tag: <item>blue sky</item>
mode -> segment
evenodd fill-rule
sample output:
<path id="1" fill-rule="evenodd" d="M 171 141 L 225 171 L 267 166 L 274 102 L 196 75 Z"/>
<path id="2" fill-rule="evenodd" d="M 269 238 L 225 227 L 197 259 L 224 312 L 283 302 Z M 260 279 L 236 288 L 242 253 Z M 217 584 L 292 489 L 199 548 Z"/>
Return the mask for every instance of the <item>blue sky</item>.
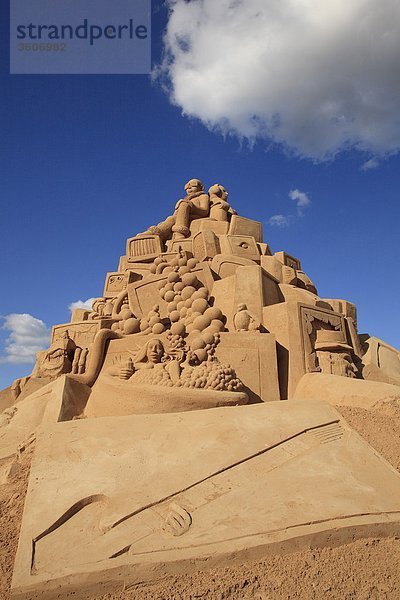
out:
<path id="1" fill-rule="evenodd" d="M 317 128 L 293 126 L 294 119 L 307 123 L 307 81 L 292 81 L 295 103 L 285 104 L 291 89 L 284 86 L 281 121 L 274 133 L 267 132 L 268 113 L 263 110 L 281 97 L 258 79 L 246 82 L 254 97 L 236 93 L 247 64 L 238 64 L 238 75 L 222 63 L 221 72 L 230 76 L 223 90 L 213 78 L 208 48 L 214 48 L 215 60 L 222 56 L 218 41 L 218 30 L 207 31 L 210 22 L 197 12 L 196 22 L 213 41 L 202 54 L 191 39 L 199 81 L 191 87 L 187 59 L 171 42 L 178 26 L 183 28 L 184 39 L 193 34 L 193 23 L 178 0 L 170 14 L 163 3 L 153 3 L 152 34 L 152 64 L 160 66 L 164 45 L 163 39 L 167 26 L 174 63 L 163 69 L 173 91 L 164 90 L 159 80 L 143 75 L 106 76 L 94 75 L 9 75 L 8 34 L 8 7 L 1 1 L 0 105 L 1 292 L 0 299 L 0 389 L 31 371 L 32 363 L 16 364 L 9 351 L 11 314 L 29 314 L 48 326 L 70 320 L 70 303 L 101 295 L 106 272 L 116 270 L 126 239 L 169 214 L 189 178 L 198 177 L 208 186 L 219 181 L 229 190 L 231 203 L 239 213 L 264 222 L 264 238 L 275 251 L 283 250 L 297 257 L 323 297 L 348 299 L 358 305 L 359 331 L 376 335 L 399 348 L 399 248 L 400 120 L 399 72 L 387 71 L 388 81 L 363 78 L 363 90 L 382 88 L 381 109 L 359 117 L 353 102 L 354 120 L 372 125 L 344 135 L 339 120 L 332 119 L 322 137 L 323 120 Z M 305 193 L 310 201 L 298 214 L 296 201 L 288 196 L 293 189 Z M 287 226 L 271 225 L 269 221 L 273 215 L 290 216 Z M 234 36 L 233 18 L 251 18 L 239 1 L 236 14 L 230 16 Z M 341 65 L 337 66 L 331 85 L 340 90 Z M 203 11 L 212 4 L 194 1 L 191 7 Z M 288 60 L 277 54 L 273 65 L 282 59 L 282 79 Z M 316 64 L 314 84 L 323 88 L 327 81 L 318 78 Z M 344 29 L 343 24 L 337 29 L 337 40 Z M 250 123 L 258 128 L 255 133 L 248 129 Z M 302 106 L 299 114 L 294 112 L 294 105 Z M 186 32 L 185 17 L 192 23 Z M 367 7 L 370 1 L 356 0 Z"/>

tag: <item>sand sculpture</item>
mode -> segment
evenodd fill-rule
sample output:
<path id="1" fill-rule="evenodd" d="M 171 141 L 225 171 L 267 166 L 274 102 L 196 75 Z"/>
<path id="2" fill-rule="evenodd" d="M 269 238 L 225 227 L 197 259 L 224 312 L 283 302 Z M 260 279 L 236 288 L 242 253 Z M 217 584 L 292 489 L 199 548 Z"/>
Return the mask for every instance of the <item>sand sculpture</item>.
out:
<path id="1" fill-rule="evenodd" d="M 91 311 L 74 310 L 70 323 L 53 326 L 51 348 L 39 353 L 32 375 L 15 381 L 9 392 L 9 403 L 0 421 L 1 477 L 6 478 L 21 444 L 34 434 L 37 438 L 13 579 L 12 597 L 24 599 L 45 598 L 89 598 L 92 593 L 111 591 L 181 570 L 274 551 L 285 551 L 310 543 L 322 544 L 364 535 L 400 533 L 400 475 L 351 429 L 332 405 L 345 403 L 367 406 L 390 399 L 400 401 L 400 352 L 379 339 L 358 333 L 356 307 L 349 300 L 320 298 L 314 284 L 302 269 L 300 260 L 282 251 L 273 253 L 262 237 L 262 224 L 238 215 L 228 201 L 228 191 L 218 183 L 206 190 L 199 179 L 191 179 L 185 186 L 185 197 L 177 202 L 171 216 L 129 239 L 116 271 L 107 274 L 102 297 L 95 299 Z"/>

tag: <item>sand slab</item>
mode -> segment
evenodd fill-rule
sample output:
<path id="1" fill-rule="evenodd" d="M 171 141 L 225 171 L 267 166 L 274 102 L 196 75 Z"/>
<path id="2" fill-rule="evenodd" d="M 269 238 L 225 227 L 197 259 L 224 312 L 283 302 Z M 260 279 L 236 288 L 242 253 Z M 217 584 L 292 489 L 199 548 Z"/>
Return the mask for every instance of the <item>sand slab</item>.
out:
<path id="1" fill-rule="evenodd" d="M 285 552 L 312 543 L 321 546 L 367 535 L 392 535 L 400 532 L 400 475 L 352 430 L 332 406 L 319 402 L 277 403 L 187 413 L 105 418 L 67 422 L 44 426 L 39 435 L 30 478 L 13 581 L 13 596 L 21 598 L 66 598 L 68 592 L 76 590 L 75 598 L 87 598 L 88 594 L 154 580 L 169 574 L 238 561 L 277 551 Z"/>

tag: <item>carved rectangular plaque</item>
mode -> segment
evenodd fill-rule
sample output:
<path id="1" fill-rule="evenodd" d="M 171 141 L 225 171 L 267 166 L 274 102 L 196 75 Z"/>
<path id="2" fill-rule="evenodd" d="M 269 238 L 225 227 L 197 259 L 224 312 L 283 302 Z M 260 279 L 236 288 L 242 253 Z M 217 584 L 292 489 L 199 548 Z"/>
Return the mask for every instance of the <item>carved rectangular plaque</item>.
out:
<path id="1" fill-rule="evenodd" d="M 114 298 L 119 295 L 122 291 L 126 289 L 128 284 L 129 283 L 141 280 L 143 276 L 143 273 L 147 273 L 147 271 L 143 270 L 142 274 L 131 270 L 124 272 L 112 272 L 107 274 L 105 284 L 103 296 L 105 298 Z"/>
<path id="2" fill-rule="evenodd" d="M 243 235 L 232 235 L 224 235 L 219 237 L 221 253 L 226 255 L 230 254 L 256 261 L 260 259 L 260 255 L 258 247 L 254 237 Z"/>
<path id="3" fill-rule="evenodd" d="M 152 260 L 163 252 L 162 244 L 159 236 L 148 234 L 141 234 L 127 240 L 127 247 L 126 252 L 127 258 L 127 262 L 135 262 L 148 261 Z"/>
<path id="4" fill-rule="evenodd" d="M 256 242 L 262 242 L 263 240 L 262 223 L 243 217 L 236 215 L 232 215 L 230 224 L 229 233 L 231 235 L 239 235 L 250 236 L 254 238 Z"/>
<path id="5" fill-rule="evenodd" d="M 100 328 L 106 324 L 107 320 L 103 319 L 102 320 L 90 321 L 84 321 L 53 326 L 52 333 L 51 344 L 61 338 L 62 336 L 67 330 L 70 338 L 74 341 L 77 346 L 84 348 L 88 348 L 93 341 L 96 334 L 100 329 Z"/>

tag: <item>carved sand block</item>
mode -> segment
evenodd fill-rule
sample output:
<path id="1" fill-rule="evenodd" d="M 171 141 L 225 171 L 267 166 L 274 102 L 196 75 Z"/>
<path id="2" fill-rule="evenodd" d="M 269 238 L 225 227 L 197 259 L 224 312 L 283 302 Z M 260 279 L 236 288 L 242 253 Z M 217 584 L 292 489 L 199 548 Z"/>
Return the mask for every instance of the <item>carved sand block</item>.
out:
<path id="1" fill-rule="evenodd" d="M 177 256 L 177 252 L 162 252 L 160 256 L 166 260 L 168 262 L 170 261 Z M 188 261 L 189 259 L 193 257 L 193 253 L 186 251 L 181 251 L 180 256 Z"/>
<path id="2" fill-rule="evenodd" d="M 261 242 L 258 242 L 257 245 L 261 256 L 272 256 L 272 252 L 270 247 L 269 244 Z"/>
<path id="3" fill-rule="evenodd" d="M 89 321 L 87 320 L 79 322 L 64 324 L 53 326 L 52 331 L 51 344 L 62 338 L 66 331 L 70 337 L 74 341 L 76 345 L 87 349 L 93 342 L 96 335 L 101 329 L 110 325 L 112 321 L 109 319 L 101 319 L 94 321 Z"/>
<path id="4" fill-rule="evenodd" d="M 134 262 L 146 262 L 154 260 L 163 250 L 161 241 L 158 235 L 144 234 L 139 234 L 127 240 L 126 251 L 127 265 L 129 269 L 129 263 Z"/>
<path id="5" fill-rule="evenodd" d="M 284 265 L 288 266 L 296 270 L 301 270 L 301 265 L 300 260 L 286 253 L 287 252 L 279 251 L 281 252 L 276 252 L 274 255 L 275 258 Z"/>
<path id="6" fill-rule="evenodd" d="M 278 355 L 282 398 L 291 398 L 302 376 L 306 373 L 319 372 L 321 368 L 318 361 L 316 344 L 318 330 L 325 330 L 334 333 L 337 342 L 349 348 L 347 336 L 346 324 L 344 315 L 321 307 L 309 305 L 299 302 L 290 301 L 263 308 L 263 324 L 268 330 L 275 335 L 278 343 L 282 349 L 281 353 Z M 285 394 L 284 383 L 286 377 L 288 389 Z"/>
<path id="7" fill-rule="evenodd" d="M 235 333 L 221 333 L 221 341 L 217 348 L 216 354 L 221 363 L 233 365 L 237 375 L 244 385 L 247 394 L 251 402 L 279 401 L 280 397 L 277 368 L 276 343 L 275 336 L 265 333 L 257 335 L 252 332 L 237 332 Z"/>
<path id="8" fill-rule="evenodd" d="M 400 386 L 400 352 L 395 348 L 375 337 L 369 337 L 364 343 L 364 348 L 366 351 L 362 358 L 363 366 L 362 372 L 364 378 L 368 380 L 388 383 Z"/>
<path id="9" fill-rule="evenodd" d="M 104 288 L 103 297 L 107 299 L 117 297 L 123 290 L 127 288 L 128 283 L 131 283 L 142 279 L 143 275 L 147 271 L 143 270 L 143 273 L 133 271 L 121 272 L 115 272 L 107 273 L 105 284 Z"/>
<path id="10" fill-rule="evenodd" d="M 126 288 L 125 272 L 111 272 L 107 273 L 104 287 L 103 298 L 111 298 L 115 297 L 122 291 Z"/>
<path id="11" fill-rule="evenodd" d="M 358 407 L 370 410 L 381 407 L 386 403 L 394 403 L 400 406 L 400 386 L 376 381 L 370 381 L 320 373 L 306 373 L 300 380 L 296 388 L 293 398 L 295 400 L 301 399 L 323 400 L 337 406 L 345 405 Z"/>
<path id="12" fill-rule="evenodd" d="M 27 600 L 66 599 L 72 591 L 79 600 L 138 583 L 159 579 L 169 574 L 256 558 L 269 552 L 288 552 L 310 544 L 320 547 L 326 544 L 343 543 L 357 537 L 400 534 L 400 474 L 353 431 L 334 408 L 323 402 L 275 403 L 174 414 L 81 420 L 48 425 L 39 432 L 30 478 L 12 584 L 12 597 Z"/>
<path id="13" fill-rule="evenodd" d="M 281 296 L 277 282 L 274 277 L 265 272 L 259 265 L 253 263 L 252 265 L 245 265 L 236 267 L 233 275 L 214 282 L 213 293 L 216 303 L 227 317 L 227 328 L 231 331 L 235 331 L 233 320 L 239 303 L 244 303 L 250 311 L 257 319 L 261 324 L 263 321 L 263 311 L 265 306 L 281 302 L 283 298 Z"/>
<path id="14" fill-rule="evenodd" d="M 86 309 L 78 308 L 77 308 L 72 311 L 71 318 L 71 323 L 74 323 L 88 320 L 88 317 L 91 311 Z"/>
<path id="15" fill-rule="evenodd" d="M 213 259 L 210 264 L 212 271 L 214 271 L 219 278 L 223 279 L 230 276 L 235 274 L 236 270 L 239 266 L 254 266 L 254 261 L 249 259 L 231 255 L 217 254 Z"/>
<path id="16" fill-rule="evenodd" d="M 127 263 L 126 256 L 127 255 L 122 255 L 124 256 L 120 256 L 117 272 L 121 272 L 125 271 L 126 267 L 126 261 Z"/>
<path id="17" fill-rule="evenodd" d="M 236 236 L 241 236 L 241 235 L 253 237 L 256 242 L 263 243 L 263 238 L 262 223 L 237 215 L 232 215 L 229 230 L 229 234 Z"/>
<path id="18" fill-rule="evenodd" d="M 165 318 L 168 314 L 166 301 L 160 297 L 159 290 L 162 283 L 167 281 L 168 275 L 163 274 L 146 277 L 146 279 L 128 285 L 128 293 L 130 309 L 138 317 L 146 316 L 156 303 L 158 304 L 161 317 Z M 214 282 L 210 268 L 208 264 L 203 263 L 196 266 L 192 271 L 203 285 L 211 292 Z"/>
<path id="19" fill-rule="evenodd" d="M 260 256 L 258 247 L 254 237 L 243 235 L 230 235 L 223 235 L 219 236 L 220 252 L 222 254 L 229 254 L 243 258 L 246 258 L 255 261 L 260 261 Z"/>
<path id="20" fill-rule="evenodd" d="M 199 232 L 203 232 L 207 230 L 210 230 L 217 235 L 227 234 L 229 229 L 229 223 L 226 221 L 219 221 L 208 218 L 194 220 L 190 225 L 190 230 L 192 238 Z"/>
<path id="21" fill-rule="evenodd" d="M 10 418 L 0 421 L 0 463 L 14 456 L 19 446 L 43 423 L 53 423 L 72 419 L 82 414 L 90 393 L 90 388 L 71 379 L 64 375 L 54 381 L 50 382 L 23 398 L 15 404 Z"/>
<path id="22" fill-rule="evenodd" d="M 244 392 L 235 392 L 221 391 L 178 388 L 171 388 L 159 385 L 148 385 L 144 384 L 134 385 L 129 381 L 125 381 L 101 375 L 93 387 L 85 412 L 85 417 L 90 418 L 139 414 L 172 413 L 223 407 L 244 405 L 248 403 L 248 395 Z"/>
<path id="23" fill-rule="evenodd" d="M 186 252 L 193 255 L 193 249 L 192 238 L 188 238 L 186 239 L 181 239 L 177 240 L 171 239 L 172 240 L 167 240 L 166 245 L 167 251 L 170 253 L 176 253 L 180 251 Z"/>
<path id="24" fill-rule="evenodd" d="M 220 244 L 218 238 L 214 232 L 210 229 L 204 229 L 206 230 L 200 231 L 193 236 L 193 253 L 195 257 L 200 261 L 208 260 L 212 260 L 216 255 L 220 254 Z"/>
<path id="25" fill-rule="evenodd" d="M 128 270 L 129 271 L 142 277 L 144 277 L 150 273 L 151 263 L 141 262 L 130 262 L 125 264 L 123 269 L 121 270 L 124 272 Z"/>
<path id="26" fill-rule="evenodd" d="M 207 347 L 200 337 L 195 335 L 192 341 L 193 349 L 182 340 L 168 333 L 157 336 L 140 334 L 110 341 L 107 354 L 98 377 L 94 384 L 85 412 L 86 417 L 118 416 L 136 414 L 178 412 L 212 408 L 223 406 L 235 406 L 249 403 L 249 390 L 245 390 L 232 365 L 221 362 L 215 352 L 219 345 L 220 337 L 205 335 L 210 342 Z M 269 356 L 275 358 L 274 353 Z"/>
<path id="27" fill-rule="evenodd" d="M 264 255 L 260 257 L 261 266 L 264 270 L 272 276 L 276 278 L 279 282 L 283 283 L 283 267 L 282 263 L 278 259 L 273 256 Z"/>

